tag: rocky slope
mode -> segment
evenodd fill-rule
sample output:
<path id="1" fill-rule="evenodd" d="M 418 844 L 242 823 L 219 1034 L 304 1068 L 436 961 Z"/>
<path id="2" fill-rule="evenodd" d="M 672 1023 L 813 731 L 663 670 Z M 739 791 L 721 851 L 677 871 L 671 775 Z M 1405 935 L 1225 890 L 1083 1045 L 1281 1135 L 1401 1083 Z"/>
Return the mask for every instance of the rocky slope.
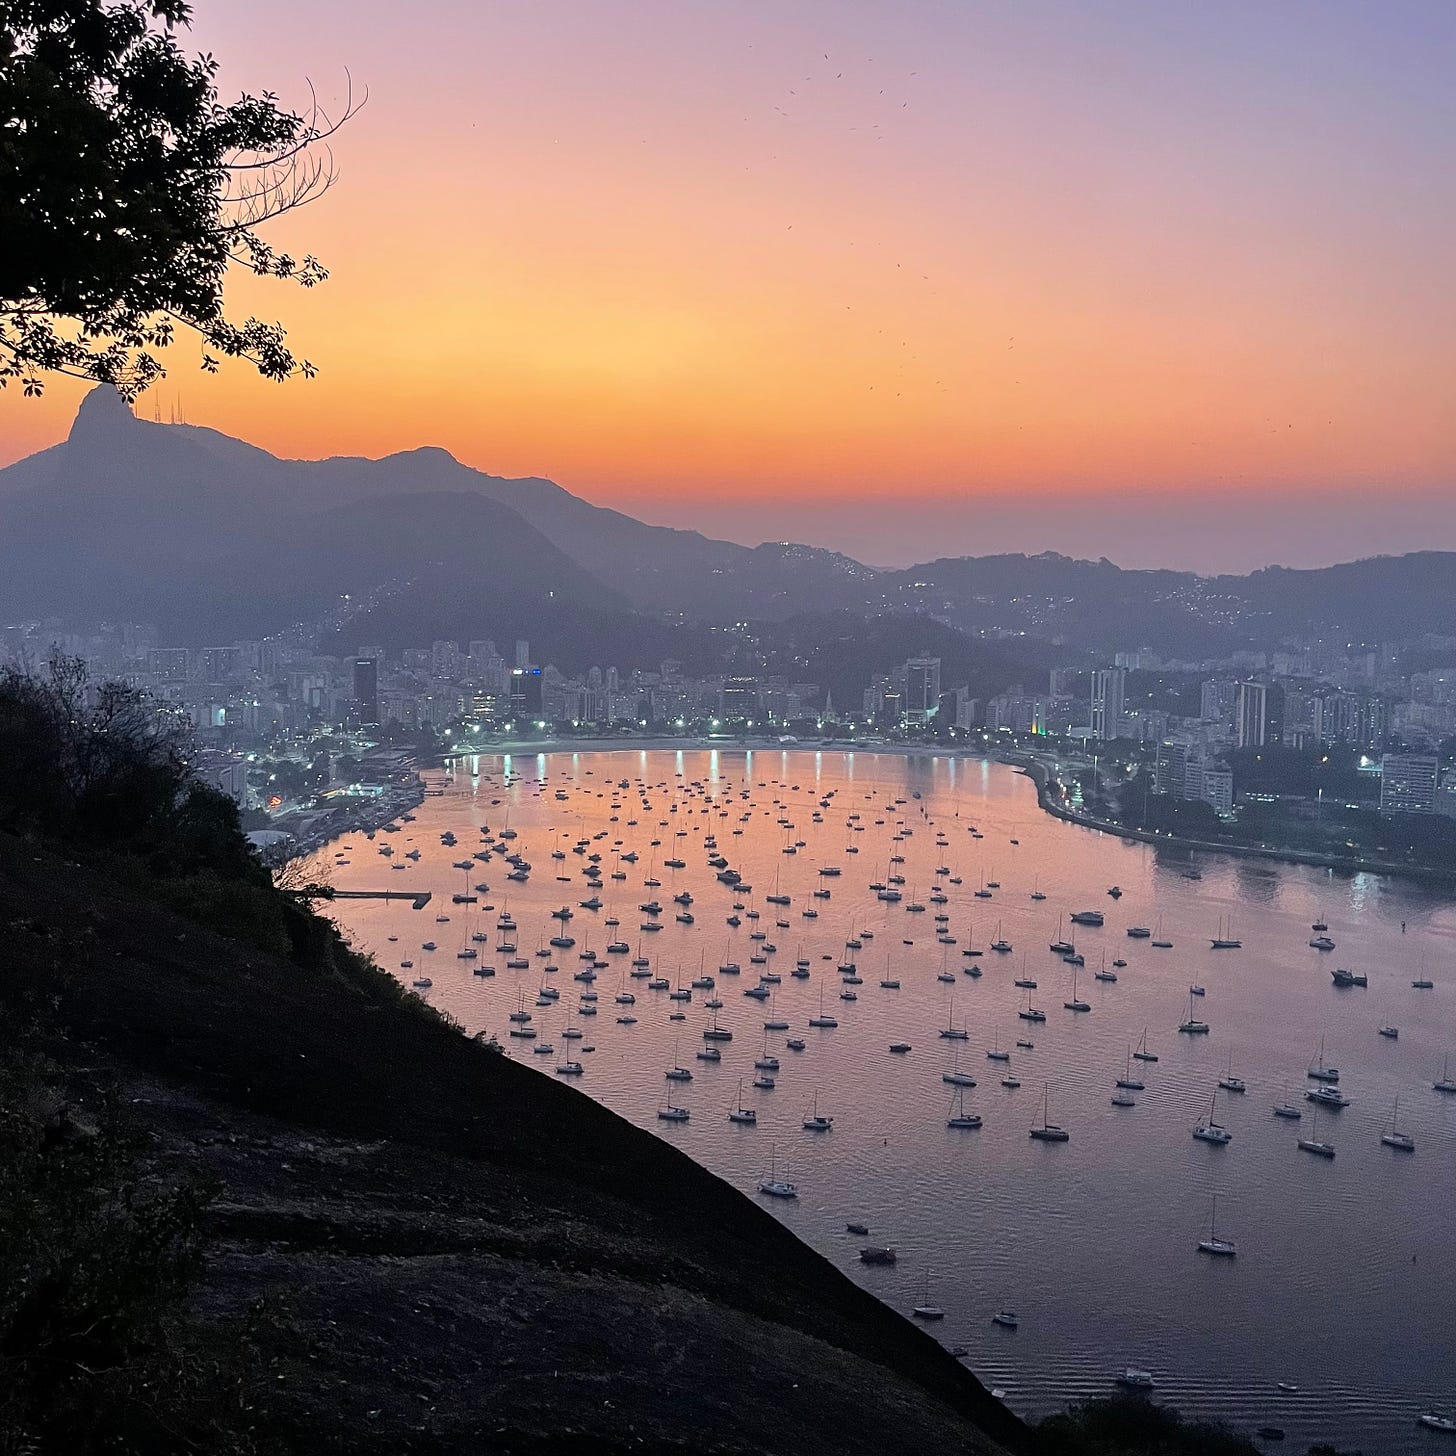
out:
<path id="1" fill-rule="evenodd" d="M 991 1452 L 1025 1447 L 1024 1428 L 932 1339 L 849 1281 L 751 1202 L 664 1143 L 628 1125 L 584 1096 L 491 1052 L 393 992 L 311 922 L 309 955 L 280 955 L 213 931 L 162 906 L 143 882 L 93 866 L 69 866 L 33 845 L 0 835 L 0 1009 L 42 1019 L 83 1100 L 109 1082 L 150 1136 L 156 1177 L 179 1169 L 216 1178 L 198 1304 L 208 1321 L 225 1322 L 266 1300 L 271 1419 L 293 1449 L 369 1451 Z"/>

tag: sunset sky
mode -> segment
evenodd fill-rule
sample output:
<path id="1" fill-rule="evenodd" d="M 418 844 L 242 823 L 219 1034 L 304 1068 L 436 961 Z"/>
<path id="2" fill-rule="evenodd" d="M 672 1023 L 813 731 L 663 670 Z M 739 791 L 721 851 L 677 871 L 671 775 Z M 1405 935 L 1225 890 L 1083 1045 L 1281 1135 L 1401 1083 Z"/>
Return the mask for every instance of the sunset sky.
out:
<path id="1" fill-rule="evenodd" d="M 334 277 L 312 294 L 236 281 L 233 307 L 283 319 L 320 378 L 278 387 L 235 367 L 204 380 L 190 346 L 173 350 L 160 405 L 287 455 L 378 454 L 431 442 L 492 473 L 547 475 L 592 500 L 751 541 L 791 534 L 886 562 L 1008 546 L 1213 568 L 1456 542 L 1456 86 L 1456 5 L 1449 0 L 1103 0 L 818 0 L 424 0 L 409 6 L 366 0 L 200 0 L 192 42 L 224 60 L 224 86 L 339 97 L 346 67 L 371 100 L 336 143 L 337 189 L 275 233 L 281 245 L 318 252 Z M 55 382 L 39 405 L 0 395 L 0 463 L 55 441 L 67 429 L 79 389 Z"/>

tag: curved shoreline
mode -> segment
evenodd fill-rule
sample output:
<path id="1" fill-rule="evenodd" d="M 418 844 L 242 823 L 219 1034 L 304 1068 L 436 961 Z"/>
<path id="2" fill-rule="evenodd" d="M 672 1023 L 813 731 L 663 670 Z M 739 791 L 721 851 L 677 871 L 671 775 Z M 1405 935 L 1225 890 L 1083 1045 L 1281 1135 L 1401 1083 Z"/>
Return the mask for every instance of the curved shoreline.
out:
<path id="1" fill-rule="evenodd" d="M 1204 853 L 1215 853 L 1344 871 L 1414 879 L 1445 886 L 1456 885 L 1456 870 L 1346 857 L 1285 847 L 1277 848 L 1192 839 L 1130 827 L 1096 817 L 1055 802 L 1048 791 L 1050 770 L 1039 758 L 1004 755 L 996 760 L 1013 768 L 1034 783 L 1039 807 L 1054 818 L 1124 839 Z"/>
<path id="2" fill-rule="evenodd" d="M 941 745 L 834 742 L 807 742 L 783 743 L 770 739 L 755 741 L 658 737 L 649 739 L 594 738 L 492 746 L 471 752 L 443 755 L 444 763 L 460 758 L 512 755 L 547 755 L 578 752 L 657 751 L 800 752 L 892 755 L 907 758 L 974 758 L 1005 764 L 1033 782 L 1039 808 L 1056 819 L 1124 839 L 1194 852 L 1286 863 L 1339 871 L 1409 879 L 1445 887 L 1456 887 L 1456 869 L 1347 857 L 1286 847 L 1275 848 L 1187 838 L 1126 826 L 1073 809 L 1054 801 L 1046 789 L 1051 774 L 1045 762 L 1033 755 L 974 752 Z"/>
<path id="3" fill-rule="evenodd" d="M 530 757 L 569 753 L 640 752 L 725 752 L 737 754 L 769 752 L 855 753 L 892 755 L 908 758 L 987 758 L 986 753 L 927 744 L 858 743 L 850 741 L 798 741 L 786 743 L 771 738 L 751 739 L 680 738 L 659 736 L 647 738 L 623 738 L 609 737 L 539 740 L 497 744 L 471 750 L 452 751 L 439 756 L 442 763 L 477 757 L 512 756 Z"/>

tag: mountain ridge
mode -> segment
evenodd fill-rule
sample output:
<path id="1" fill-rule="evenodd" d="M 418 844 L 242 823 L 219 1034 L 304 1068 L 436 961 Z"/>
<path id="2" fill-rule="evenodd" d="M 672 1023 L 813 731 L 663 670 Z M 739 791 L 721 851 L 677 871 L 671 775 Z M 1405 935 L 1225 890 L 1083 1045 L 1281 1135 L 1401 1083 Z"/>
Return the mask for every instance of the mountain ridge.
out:
<path id="1" fill-rule="evenodd" d="M 391 580 L 416 581 L 435 569 L 442 554 L 455 564 L 445 588 L 485 604 L 507 593 L 518 617 L 547 589 L 558 610 L 626 612 L 686 623 L 777 622 L 814 614 L 907 612 L 935 619 L 969 635 L 1030 636 L 1091 654 L 1140 645 L 1169 656 L 1210 657 L 1299 637 L 1406 639 L 1428 632 L 1456 635 L 1456 603 L 1446 584 L 1456 576 L 1456 552 L 1423 552 L 1369 557 L 1321 568 L 1268 567 L 1242 576 L 1121 567 L 1105 557 L 1092 561 L 1049 552 L 939 558 L 899 570 L 878 569 L 815 545 L 768 540 L 750 547 L 674 527 L 653 525 L 583 499 L 543 476 L 501 477 L 462 463 L 444 448 L 428 444 L 375 459 L 351 455 L 292 461 L 202 425 L 163 425 L 136 418 L 108 385 L 85 396 L 67 439 L 0 470 L 0 609 L 32 615 L 132 615 L 178 634 L 261 633 L 328 610 L 331 592 L 383 585 L 378 573 L 388 561 Z M 316 540 L 315 571 L 299 543 Z M 420 518 L 402 530 L 412 507 Z"/>

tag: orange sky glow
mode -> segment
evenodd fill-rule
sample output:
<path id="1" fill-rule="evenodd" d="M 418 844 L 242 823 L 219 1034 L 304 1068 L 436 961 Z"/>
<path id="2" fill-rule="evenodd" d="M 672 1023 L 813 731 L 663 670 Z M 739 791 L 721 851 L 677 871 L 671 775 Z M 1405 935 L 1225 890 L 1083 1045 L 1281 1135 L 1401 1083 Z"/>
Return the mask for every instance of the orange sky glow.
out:
<path id="1" fill-rule="evenodd" d="M 346 65 L 372 98 L 335 144 L 341 180 L 327 198 L 274 230 L 279 246 L 316 251 L 334 275 L 312 294 L 235 277 L 232 308 L 283 319 L 320 377 L 277 387 L 232 364 L 209 380 L 186 343 L 171 351 L 169 377 L 138 411 L 184 414 L 285 455 L 379 454 L 432 442 L 493 473 L 546 475 L 601 503 L 721 502 L 977 498 L 1356 489 L 1439 492 L 1456 483 L 1453 105 L 1456 18 L 1441 4 L 1167 6 L 1162 0 L 1083 8 L 1037 3 L 621 3 L 587 0 L 397 5 L 202 1 L 193 39 L 224 59 L 226 85 L 339 95 Z M 63 437 L 81 389 L 58 380 L 39 404 L 0 394 L 0 464 Z"/>

